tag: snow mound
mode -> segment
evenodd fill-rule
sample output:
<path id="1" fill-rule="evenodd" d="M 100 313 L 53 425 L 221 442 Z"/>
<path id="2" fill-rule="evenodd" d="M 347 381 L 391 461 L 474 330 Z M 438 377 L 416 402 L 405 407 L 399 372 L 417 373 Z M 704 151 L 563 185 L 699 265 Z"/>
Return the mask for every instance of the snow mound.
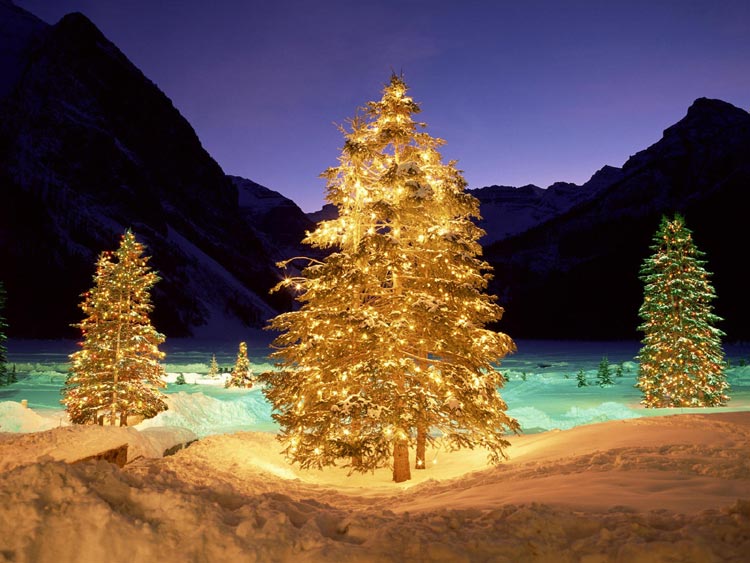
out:
<path id="1" fill-rule="evenodd" d="M 165 399 L 169 408 L 156 416 L 137 425 L 138 430 L 157 427 L 178 427 L 188 429 L 199 437 L 240 430 L 248 430 L 270 420 L 271 406 L 266 401 L 259 388 L 249 390 L 239 389 L 215 390 L 220 393 L 221 398 L 209 396 L 201 392 L 195 393 L 179 392 L 166 395 Z"/>
<path id="2" fill-rule="evenodd" d="M 23 406 L 20 402 L 10 401 L 0 402 L 0 432 L 8 432 L 19 433 L 34 432 L 46 430 L 62 425 L 60 417 L 46 417 L 27 407 Z"/>
<path id="3" fill-rule="evenodd" d="M 521 407 L 507 410 L 508 415 L 518 420 L 524 432 L 539 432 L 557 429 L 565 430 L 584 425 L 607 421 L 642 417 L 641 413 L 632 410 L 622 403 L 612 402 L 605 402 L 599 405 L 587 408 L 577 407 L 572 407 L 564 414 L 554 417 L 534 407 Z"/>
<path id="4" fill-rule="evenodd" d="M 180 375 L 184 378 L 184 384 L 199 385 L 224 386 L 229 378 L 231 373 L 224 373 L 220 374 L 216 377 L 209 377 L 206 375 L 196 372 L 185 371 L 183 372 L 167 372 L 163 379 L 167 384 L 177 384 L 177 381 Z"/>
<path id="5" fill-rule="evenodd" d="M 23 434 L 0 434 L 0 472 L 30 464 L 57 461 L 69 463 L 127 444 L 128 446 L 127 459 L 128 463 L 141 458 L 160 458 L 166 450 L 197 439 L 193 433 L 185 429 L 175 429 L 141 432 L 132 427 L 118 427 L 91 425 L 72 425 L 43 431 Z"/>
<path id="6" fill-rule="evenodd" d="M 41 563 L 160 561 L 164 563 L 191 561 L 267 561 L 311 563 L 334 561 L 361 563 L 416 561 L 601 562 L 616 561 L 636 563 L 746 561 L 750 543 L 750 475 L 746 459 L 750 441 L 750 413 L 711 412 L 604 422 L 572 429 L 511 438 L 510 461 L 489 468 L 481 451 L 442 452 L 440 464 L 413 475 L 414 485 L 392 483 L 388 467 L 367 475 L 347 476 L 346 469 L 304 470 L 285 464 L 271 433 L 247 432 L 210 436 L 172 456 L 135 461 L 121 469 L 102 460 L 70 465 L 44 457 L 33 463 L 0 470 L 0 560 Z M 54 437 L 60 447 L 107 439 L 117 428 L 71 427 L 18 438 L 15 452 L 0 451 L 0 461 L 40 448 Z"/>

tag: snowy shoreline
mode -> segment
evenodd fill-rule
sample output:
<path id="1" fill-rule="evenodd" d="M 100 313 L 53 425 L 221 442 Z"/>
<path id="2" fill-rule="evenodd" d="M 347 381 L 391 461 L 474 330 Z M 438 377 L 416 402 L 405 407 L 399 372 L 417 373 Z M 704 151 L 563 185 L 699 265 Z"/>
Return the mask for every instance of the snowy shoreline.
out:
<path id="1" fill-rule="evenodd" d="M 582 425 L 620 419 L 706 412 L 702 409 L 646 409 L 640 404 L 641 394 L 634 386 L 637 369 L 635 359 L 639 344 L 633 341 L 599 342 L 552 341 L 522 341 L 517 341 L 518 351 L 503 360 L 499 368 L 508 381 L 499 392 L 508 405 L 508 413 L 519 420 L 524 433 L 536 433 L 555 429 L 563 430 Z M 168 343 L 165 364 L 168 377 L 167 400 L 177 403 L 146 425 L 183 426 L 202 436 L 239 430 L 274 432 L 277 427 L 271 419 L 271 409 L 260 390 L 224 389 L 222 377 L 213 380 L 206 377 L 209 361 L 214 353 L 221 367 L 231 366 L 236 354 L 236 342 L 175 339 Z M 19 366 L 20 382 L 0 389 L 0 432 L 27 432 L 67 425 L 67 419 L 60 403 L 60 393 L 68 368 L 68 355 L 76 346 L 74 341 L 11 341 L 8 346 L 10 363 Z M 727 373 L 731 385 L 729 405 L 718 410 L 733 411 L 750 411 L 750 348 L 743 343 L 725 346 L 730 363 Z M 254 373 L 273 368 L 267 357 L 269 334 L 259 331 L 248 335 L 249 353 Z M 4 417 L 3 401 L 19 402 L 26 400 L 32 412 L 42 417 L 29 420 Z M 622 367 L 622 377 L 613 376 L 613 385 L 601 387 L 596 384 L 597 367 L 603 358 L 607 358 L 613 371 Z M 576 377 L 581 370 L 590 385 L 578 388 Z M 182 373 L 188 385 L 177 385 L 173 382 Z"/>
<path id="2" fill-rule="evenodd" d="M 69 426 L 58 399 L 65 374 L 65 356 L 37 344 L 20 351 L 26 372 L 20 382 L 0 389 L 0 563 L 129 563 L 134 560 L 173 562 L 400 562 L 407 561 L 492 562 L 745 562 L 750 549 L 750 367 L 746 348 L 731 356 L 729 406 L 704 409 L 644 409 L 634 386 L 636 343 L 520 343 L 518 353 L 508 357 L 500 367 L 508 381 L 500 392 L 525 433 L 510 437 L 509 460 L 496 467 L 487 466 L 485 451 L 428 451 L 428 470 L 412 472 L 411 482 L 394 484 L 388 467 L 371 474 L 347 476 L 346 469 L 301 470 L 282 459 L 269 406 L 259 389 L 225 389 L 217 384 L 167 385 L 169 410 L 133 428 Z M 166 359 L 170 376 L 201 377 L 215 347 L 186 342 Z M 123 469 L 105 461 L 68 464 L 84 451 L 108 448 L 123 442 L 129 442 L 128 463 Z M 604 355 L 625 373 L 606 388 L 595 384 L 596 367 Z M 162 457 L 164 450 L 197 437 L 198 441 L 172 455 Z M 592 385 L 577 388 L 576 373 L 581 369 Z M 226 345 L 226 358 L 233 357 L 236 344 Z"/>
<path id="3" fill-rule="evenodd" d="M 709 414 L 683 414 L 613 421 L 511 438 L 510 459 L 496 467 L 487 466 L 484 451 L 430 452 L 427 459 L 438 459 L 427 471 L 416 471 L 410 483 L 393 484 L 387 467 L 372 474 L 347 476 L 346 469 L 302 470 L 286 463 L 271 432 L 240 432 L 209 436 L 168 457 L 139 457 L 121 469 L 107 462 L 64 463 L 49 448 L 76 450 L 76 444 L 101 442 L 126 428 L 66 427 L 31 434 L 3 434 L 0 443 L 0 539 L 4 561 L 53 563 L 138 560 L 181 561 L 345 561 L 349 562 L 444 561 L 690 561 L 744 561 L 750 549 L 750 412 L 724 412 L 713 408 Z"/>

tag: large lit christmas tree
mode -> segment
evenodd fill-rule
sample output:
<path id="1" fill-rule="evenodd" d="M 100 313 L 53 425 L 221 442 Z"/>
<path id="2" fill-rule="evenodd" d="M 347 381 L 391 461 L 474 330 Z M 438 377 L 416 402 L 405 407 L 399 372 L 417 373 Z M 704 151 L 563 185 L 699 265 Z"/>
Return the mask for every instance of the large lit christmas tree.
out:
<path id="1" fill-rule="evenodd" d="M 325 171 L 328 201 L 338 208 L 338 218 L 320 223 L 305 239 L 306 244 L 332 251 L 324 261 L 309 260 L 299 277 L 285 279 L 279 286 L 297 290 L 300 309 L 274 317 L 269 327 L 281 332 L 274 343 L 278 369 L 261 375 L 267 397 L 273 405 L 288 458 L 304 467 L 322 467 L 340 462 L 355 471 L 367 472 L 392 462 L 395 482 L 410 479 L 409 447 L 416 447 L 416 468 L 425 467 L 425 445 L 440 436 L 448 447 L 487 447 L 492 463 L 505 458 L 506 433 L 519 431 L 518 422 L 505 414 L 507 407 L 498 392 L 504 381 L 495 364 L 516 347 L 509 336 L 485 328 L 502 317 L 503 310 L 485 290 L 490 276 L 488 264 L 482 260 L 478 240 L 484 233 L 472 220 L 479 217 L 479 201 L 465 191 L 466 183 L 454 162 L 443 163 L 438 149 L 444 142 L 421 131 L 425 125 L 412 119 L 419 109 L 401 78 L 393 75 L 380 101 L 368 103 L 363 115 L 351 120 L 338 166 Z"/>
<path id="2" fill-rule="evenodd" d="M 167 408 L 158 388 L 164 386 L 164 370 L 159 361 L 165 356 L 158 348 L 165 339 L 151 324 L 149 316 L 152 310 L 149 291 L 158 280 L 157 274 L 148 266 L 143 244 L 138 243 L 130 229 L 123 236 L 119 247 L 115 252 L 105 251 L 99 256 L 93 288 L 85 294 L 81 307 L 86 317 L 77 325 L 84 335 L 80 350 L 72 354 L 70 372 L 62 392 L 64 396 L 62 400 L 73 424 L 105 424 L 126 426 L 128 415 L 149 418 Z"/>
<path id="3" fill-rule="evenodd" d="M 646 407 L 700 407 L 725 405 L 728 400 L 727 391 L 729 386 L 724 373 L 724 356 L 721 344 L 722 331 L 713 326 L 720 318 L 712 312 L 712 302 L 716 296 L 705 268 L 704 253 L 697 249 L 683 218 L 677 214 L 671 222 L 664 216 L 652 244 L 653 255 L 645 260 L 641 270 L 641 280 L 645 283 L 644 298 L 639 314 L 643 322 L 639 327 L 644 336 L 638 358 L 640 362 L 637 386 L 644 394 L 642 402 Z"/>

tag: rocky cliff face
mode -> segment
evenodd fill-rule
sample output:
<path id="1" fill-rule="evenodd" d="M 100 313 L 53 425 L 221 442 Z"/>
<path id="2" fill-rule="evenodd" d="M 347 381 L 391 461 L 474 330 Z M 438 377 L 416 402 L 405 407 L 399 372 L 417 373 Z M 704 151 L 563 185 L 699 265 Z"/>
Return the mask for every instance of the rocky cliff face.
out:
<path id="1" fill-rule="evenodd" d="M 274 259 L 281 260 L 298 255 L 302 252 L 301 243 L 307 232 L 315 229 L 315 222 L 298 207 L 295 203 L 279 193 L 247 179 L 236 176 L 228 176 L 238 191 L 240 212 L 247 222 L 253 225 L 261 234 Z"/>
<path id="2" fill-rule="evenodd" d="M 750 311 L 746 291 L 747 267 L 743 255 L 749 241 L 746 196 L 750 180 L 750 114 L 721 100 L 696 99 L 684 119 L 665 131 L 661 140 L 630 158 L 619 172 L 608 171 L 609 179 L 598 186 L 594 197 L 587 198 L 562 213 L 524 233 L 495 242 L 485 249 L 486 257 L 496 270 L 491 288 L 507 311 L 501 327 L 518 338 L 634 338 L 639 336 L 637 311 L 642 301 L 642 282 L 637 278 L 641 263 L 651 252 L 649 246 L 662 214 L 683 213 L 699 248 L 704 251 L 717 295 L 716 312 L 726 320 L 719 325 L 731 340 L 746 340 L 750 335 L 746 320 Z"/>
<path id="3" fill-rule="evenodd" d="M 487 232 L 481 242 L 486 245 L 517 235 L 536 227 L 565 212 L 582 202 L 595 197 L 601 189 L 619 180 L 623 174 L 622 169 L 606 166 L 593 175 L 589 181 L 580 186 L 572 183 L 558 182 L 545 189 L 530 185 L 517 188 L 508 186 L 492 186 L 469 190 L 479 200 L 482 219 L 477 224 Z"/>
<path id="4" fill-rule="evenodd" d="M 32 14 L 16 6 L 9 0 L 0 0 L 0 70 L 0 98 L 6 96 L 16 84 L 23 72 L 27 63 L 28 48 L 33 36 L 41 30 L 47 27 L 47 24 Z"/>
<path id="5" fill-rule="evenodd" d="M 267 293 L 279 276 L 264 236 L 239 209 L 237 188 L 205 150 L 189 124 L 172 105 L 171 101 L 81 14 L 69 14 L 54 26 L 38 25 L 16 43 L 15 79 L 0 102 L 0 187 L 4 201 L 0 231 L 0 260 L 9 297 L 6 311 L 12 336 L 47 337 L 70 334 L 69 323 L 79 321 L 80 294 L 90 287 L 97 253 L 117 246 L 120 234 L 129 226 L 144 244 L 162 278 L 154 292 L 156 326 L 170 335 L 191 335 L 194 328 L 233 316 L 250 326 L 259 326 L 278 311 L 290 306 L 287 297 Z"/>

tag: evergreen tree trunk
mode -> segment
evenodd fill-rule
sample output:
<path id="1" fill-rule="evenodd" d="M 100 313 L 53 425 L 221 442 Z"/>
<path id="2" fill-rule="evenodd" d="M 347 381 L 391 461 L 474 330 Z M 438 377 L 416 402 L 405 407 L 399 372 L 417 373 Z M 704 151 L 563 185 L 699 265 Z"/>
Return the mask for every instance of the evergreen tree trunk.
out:
<path id="1" fill-rule="evenodd" d="M 426 437 L 428 426 L 426 422 L 422 419 L 418 419 L 416 426 L 416 450 L 415 469 L 420 470 L 426 469 Z M 428 366 L 426 360 L 421 360 L 418 365 L 422 372 L 426 371 Z M 427 358 L 429 354 L 427 350 L 423 349 L 419 351 L 422 358 Z M 426 406 L 422 411 L 427 411 Z"/>
<path id="2" fill-rule="evenodd" d="M 424 424 L 420 423 L 417 428 L 416 449 L 416 454 L 415 469 L 420 470 L 426 469 L 426 461 L 425 457 L 426 445 L 426 429 Z"/>
<path id="3" fill-rule="evenodd" d="M 123 325 L 119 321 L 117 329 L 117 333 L 115 341 L 115 368 L 113 373 L 112 392 L 112 396 L 110 410 L 110 426 L 116 426 L 117 418 L 117 394 L 119 375 L 119 369 L 121 357 L 121 349 L 120 345 Z M 118 318 L 122 318 L 123 314 L 122 305 L 122 301 L 118 300 Z"/>
<path id="4" fill-rule="evenodd" d="M 355 452 L 351 457 L 351 466 L 353 470 L 358 470 L 362 467 L 363 463 L 362 457 L 360 453 Z M 354 418 L 351 425 L 352 427 L 352 433 L 354 436 L 358 436 L 361 429 L 361 424 L 359 418 Z"/>
<path id="5" fill-rule="evenodd" d="M 404 439 L 395 440 L 393 451 L 393 481 L 397 483 L 403 482 L 411 479 L 409 463 L 408 441 Z"/>
<path id="6" fill-rule="evenodd" d="M 356 455 L 351 457 L 350 463 L 353 470 L 357 470 L 361 469 L 363 465 L 362 458 L 360 455 Z"/>

